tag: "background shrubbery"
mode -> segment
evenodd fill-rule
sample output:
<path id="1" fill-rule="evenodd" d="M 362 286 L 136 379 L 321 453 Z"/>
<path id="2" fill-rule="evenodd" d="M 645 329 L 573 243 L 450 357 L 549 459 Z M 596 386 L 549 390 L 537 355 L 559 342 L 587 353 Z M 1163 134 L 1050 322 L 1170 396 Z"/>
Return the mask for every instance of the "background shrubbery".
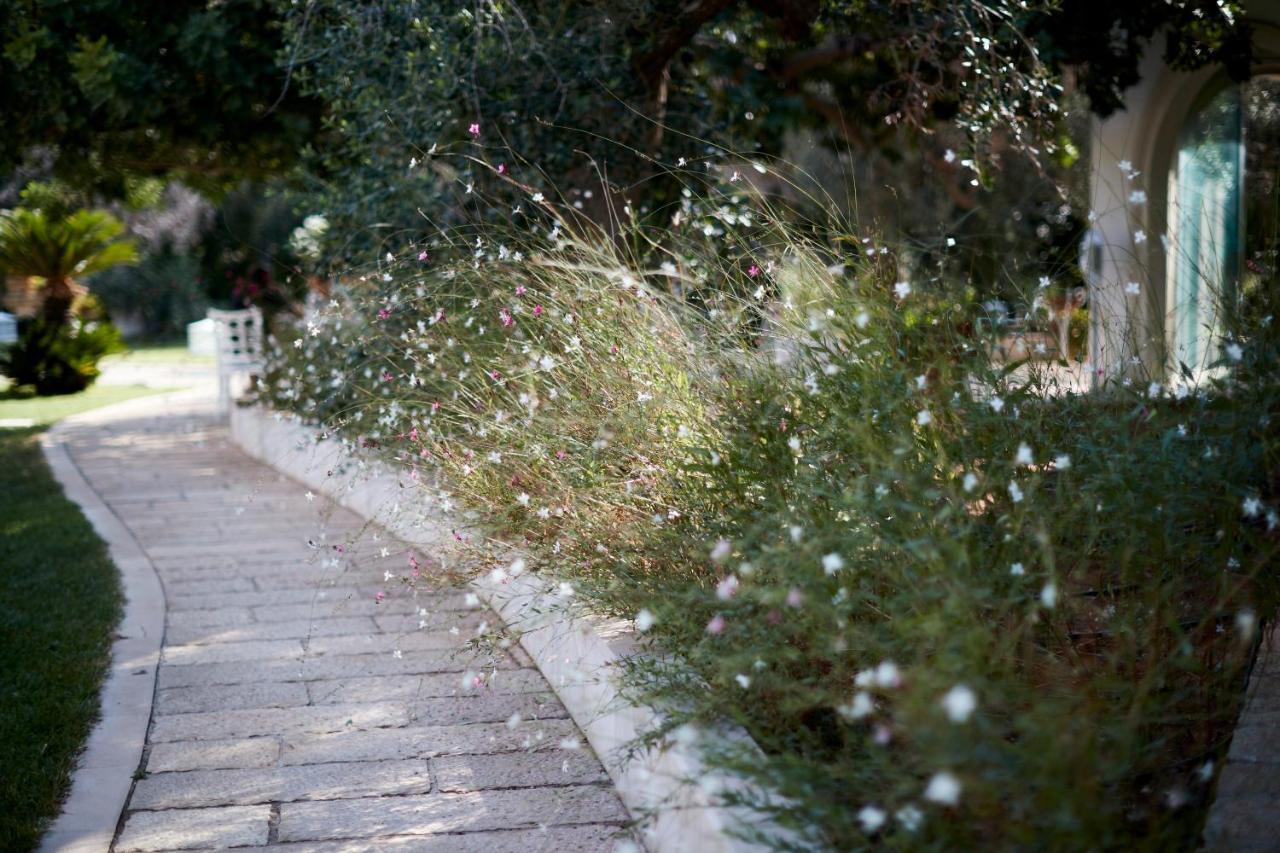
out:
<path id="1" fill-rule="evenodd" d="M 527 550 L 531 569 L 567 583 L 590 608 L 637 620 L 669 658 L 650 655 L 632 662 L 628 689 L 671 710 L 657 741 L 687 722 L 743 724 L 764 751 L 721 751 L 710 759 L 755 777 L 770 794 L 754 802 L 808 842 L 847 850 L 877 842 L 904 847 L 1192 848 L 1237 711 L 1259 618 L 1276 603 L 1268 565 L 1276 550 L 1278 355 L 1270 326 L 1241 325 L 1218 378 L 1198 387 L 1161 385 L 1133 376 L 1092 397 L 1055 393 L 1051 374 L 991 366 L 973 290 L 950 285 L 921 266 L 900 282 L 908 255 L 837 229 L 811 229 L 805 239 L 760 212 L 725 223 L 715 245 L 645 230 L 611 242 L 533 201 L 550 237 L 529 241 L 491 231 L 440 235 L 347 282 L 338 300 L 281 343 L 264 392 L 273 404 L 292 409 L 422 475 L 423 500 L 466 513 L 478 530 Z M 470 553 L 488 570 L 481 540 Z"/>

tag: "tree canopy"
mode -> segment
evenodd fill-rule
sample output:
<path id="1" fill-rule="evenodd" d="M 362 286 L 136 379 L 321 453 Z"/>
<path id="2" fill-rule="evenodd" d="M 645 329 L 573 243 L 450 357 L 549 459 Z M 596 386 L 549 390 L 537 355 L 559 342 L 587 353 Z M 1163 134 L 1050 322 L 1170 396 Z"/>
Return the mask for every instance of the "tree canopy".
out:
<path id="1" fill-rule="evenodd" d="M 279 174 L 288 168 L 309 138 L 320 107 L 289 84 L 279 5 L 272 0 L 229 0 L 215 4 L 198 0 L 11 0 L 0 5 L 0 110 L 6 117 L 6 132 L 0 136 L 0 173 L 12 172 L 36 147 L 55 151 L 57 172 L 78 182 L 118 194 L 123 192 L 125 176 L 143 174 L 179 175 L 190 184 L 221 189 L 244 177 Z"/>

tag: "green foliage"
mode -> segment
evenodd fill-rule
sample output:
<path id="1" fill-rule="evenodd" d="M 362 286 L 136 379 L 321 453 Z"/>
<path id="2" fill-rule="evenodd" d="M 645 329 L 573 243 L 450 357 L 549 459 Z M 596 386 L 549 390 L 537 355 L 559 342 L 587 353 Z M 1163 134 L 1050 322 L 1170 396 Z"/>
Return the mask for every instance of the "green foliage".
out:
<path id="1" fill-rule="evenodd" d="M 18 341 L 0 350 L 0 372 L 20 388 L 31 386 L 41 397 L 82 392 L 95 381 L 100 373 L 98 363 L 101 358 L 124 349 L 120 333 L 105 317 L 91 310 L 72 317 L 68 322 L 54 322 L 42 316 L 21 322 Z"/>
<path id="2" fill-rule="evenodd" d="M 122 194 L 126 177 L 138 174 L 173 174 L 200 188 L 220 191 L 247 176 L 278 174 L 287 168 L 310 137 L 319 108 L 291 86 L 280 60 L 286 54 L 275 3 L 270 0 L 236 0 L 213 4 L 191 0 L 103 0 L 75 4 L 45 0 L 18 0 L 0 6 L 0 111 L 10 118 L 0 145 L 0 172 L 6 172 L 22 161 L 32 146 L 55 146 L 58 173 L 82 185 Z"/>
<path id="3" fill-rule="evenodd" d="M 87 520 L 65 496 L 45 465 L 35 430 L 0 430 L 0 692 L 5 713 L 0 714 L 0 764 L 6 768 L 0 779 L 0 848 L 10 851 L 35 850 L 48 823 L 57 816 L 81 750 L 99 713 L 99 687 L 109 668 L 112 634 L 123 610 L 118 573 Z M 13 417 L 6 405 L 0 402 L 0 416 Z"/>
<path id="4" fill-rule="evenodd" d="M 678 736 L 683 723 L 743 725 L 761 749 L 722 744 L 708 758 L 759 783 L 742 803 L 776 818 L 805 848 L 1195 849 L 1215 770 L 1233 726 L 1259 621 L 1273 612 L 1280 443 L 1268 425 L 1280 411 L 1276 336 L 1263 327 L 1241 332 L 1242 360 L 1203 387 L 1116 385 L 1097 395 L 1060 394 L 1045 375 L 990 365 L 987 341 L 974 336 L 974 296 L 921 278 L 898 282 L 898 267 L 846 232 L 815 229 L 805 238 L 766 219 L 750 253 L 734 259 L 663 231 L 631 234 L 636 254 L 538 210 L 540 241 L 476 231 L 431 237 L 429 261 L 412 250 L 347 283 L 340 306 L 323 310 L 277 352 L 265 392 L 269 399 L 404 467 L 428 506 L 461 511 L 471 527 L 462 551 L 487 572 L 514 539 L 528 560 L 498 572 L 532 570 L 571 585 L 575 601 L 617 617 L 643 616 L 656 653 L 632 659 L 627 682 L 635 697 L 660 703 L 668 715 L 647 743 Z M 667 295 L 673 282 L 702 291 L 697 312 Z M 728 245 L 748 244 L 738 218 L 718 239 Z M 667 253 L 666 265 L 645 264 L 652 250 Z"/>
<path id="5" fill-rule="evenodd" d="M 123 225 L 111 215 L 100 211 L 78 210 L 62 218 L 51 216 L 42 211 L 20 208 L 0 215 L 0 268 L 13 275 L 34 276 L 52 282 L 91 274 L 120 264 L 133 263 L 136 259 L 136 248 L 132 241 L 118 239 L 123 231 Z"/>
<path id="6" fill-rule="evenodd" d="M 306 279 L 300 260 L 291 244 L 291 235 L 302 219 L 297 213 L 298 197 L 278 185 L 246 184 L 238 186 L 223 198 L 217 209 L 212 226 L 192 253 L 199 259 L 203 288 L 209 302 L 221 307 L 259 306 L 270 316 L 280 311 L 292 309 L 305 293 Z"/>
<path id="7" fill-rule="evenodd" d="M 209 306 L 209 299 L 202 284 L 200 266 L 194 257 L 165 248 L 145 255 L 136 266 L 120 267 L 97 274 L 92 281 L 93 292 L 99 298 L 109 314 L 123 323 L 122 318 L 127 315 L 135 316 L 141 323 L 140 336 L 153 340 L 175 339 L 183 335 L 187 324 L 203 318 Z"/>

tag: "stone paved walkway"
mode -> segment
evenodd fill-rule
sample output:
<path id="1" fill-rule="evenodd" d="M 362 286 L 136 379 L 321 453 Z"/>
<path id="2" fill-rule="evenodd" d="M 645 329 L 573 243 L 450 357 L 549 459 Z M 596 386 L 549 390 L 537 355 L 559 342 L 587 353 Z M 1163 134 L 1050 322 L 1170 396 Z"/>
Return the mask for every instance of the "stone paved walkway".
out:
<path id="1" fill-rule="evenodd" d="M 517 653 L 492 660 L 464 650 L 465 641 L 493 613 L 470 606 L 458 592 L 412 594 L 384 584 L 384 571 L 402 573 L 409 561 L 406 547 L 367 528 L 340 557 L 330 544 L 349 540 L 363 520 L 253 461 L 232 446 L 205 402 L 175 406 L 171 403 L 66 431 L 68 450 L 89 483 L 136 537 L 160 573 L 169 612 L 145 757 L 113 847 L 118 853 L 218 847 L 281 848 L 296 851 L 590 851 L 612 849 L 627 815 L 599 763 L 539 672 Z M 474 687 L 474 673 L 489 675 L 486 686 Z M 386 585 L 388 598 L 374 601 Z"/>

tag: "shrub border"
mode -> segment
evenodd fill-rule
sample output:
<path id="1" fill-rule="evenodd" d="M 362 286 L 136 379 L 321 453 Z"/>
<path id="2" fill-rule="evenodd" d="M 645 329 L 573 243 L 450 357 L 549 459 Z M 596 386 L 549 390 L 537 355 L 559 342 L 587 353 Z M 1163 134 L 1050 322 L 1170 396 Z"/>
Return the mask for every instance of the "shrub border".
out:
<path id="1" fill-rule="evenodd" d="M 100 693 L 100 717 L 89 735 L 72 776 L 71 790 L 59 814 L 41 839 L 40 850 L 64 853 L 95 853 L 109 850 L 142 759 L 154 699 L 157 670 L 164 633 L 167 607 L 160 579 L 151 560 L 130 531 L 86 480 L 69 452 L 64 435 L 79 426 L 108 420 L 135 409 L 145 409 L 171 399 L 174 395 L 150 395 L 67 417 L 50 427 L 40 438 L 44 459 L 69 500 L 75 503 L 108 548 L 109 556 L 119 572 L 125 600 L 124 613 L 115 633 L 109 669 Z"/>
<path id="2" fill-rule="evenodd" d="M 695 850 L 717 853 L 741 853 L 766 849 L 733 833 L 748 828 L 765 835 L 780 837 L 785 834 L 750 810 L 719 804 L 724 793 L 751 791 L 747 781 L 707 768 L 699 754 L 708 737 L 749 742 L 746 731 L 693 732 L 666 747 L 628 756 L 627 745 L 659 719 L 658 710 L 629 703 L 620 693 L 620 662 L 637 650 L 631 622 L 569 613 L 552 584 L 531 573 L 499 581 L 485 575 L 471 584 L 479 596 L 511 626 L 518 629 L 522 647 L 547 680 L 600 759 L 632 817 L 649 816 L 642 827 L 645 847 L 656 852 Z M 360 462 L 360 472 L 351 471 L 356 458 L 335 438 L 323 438 L 290 415 L 273 413 L 261 407 L 237 406 L 231 412 L 231 440 L 245 452 L 395 534 L 398 538 L 421 547 L 438 546 L 453 535 L 447 521 L 437 516 L 412 518 L 403 511 L 404 489 L 416 487 L 402 482 L 384 464 Z"/>

